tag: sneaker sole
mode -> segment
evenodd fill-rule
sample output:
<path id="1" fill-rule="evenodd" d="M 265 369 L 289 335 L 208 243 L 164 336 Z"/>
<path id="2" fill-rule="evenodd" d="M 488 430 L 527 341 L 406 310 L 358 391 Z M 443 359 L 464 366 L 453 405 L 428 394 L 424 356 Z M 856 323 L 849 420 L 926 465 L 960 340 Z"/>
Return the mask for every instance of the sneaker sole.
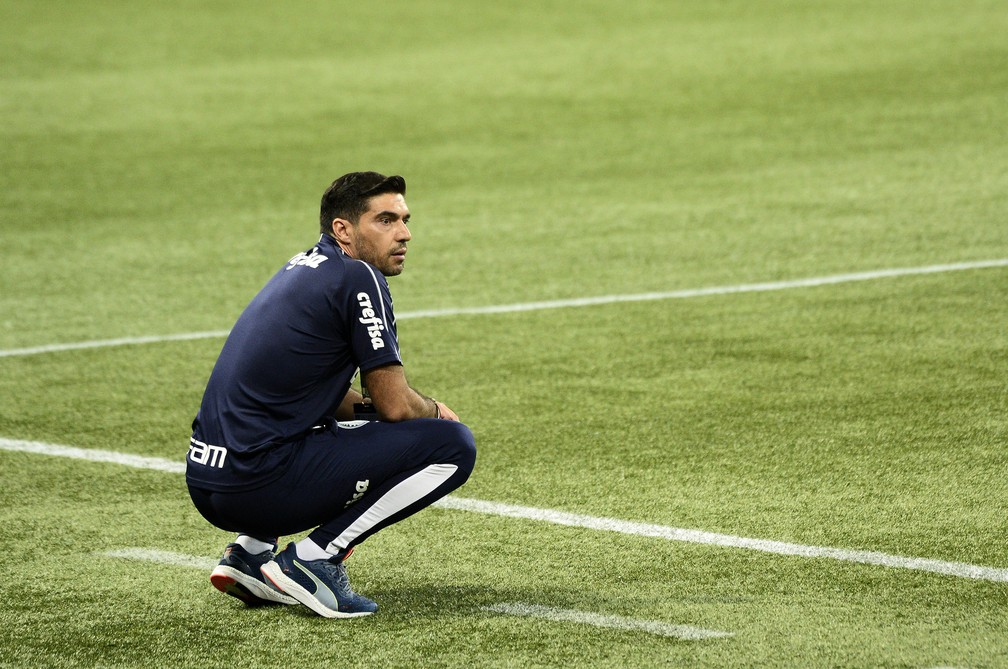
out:
<path id="1" fill-rule="evenodd" d="M 219 564 L 212 572 L 210 578 L 212 585 L 221 592 L 234 597 L 252 607 L 276 604 L 292 605 L 300 603 L 297 600 L 284 593 L 276 591 L 266 585 L 234 568 Z"/>
<path id="2" fill-rule="evenodd" d="M 297 582 L 285 575 L 279 566 L 275 561 L 271 561 L 261 567 L 262 574 L 278 588 L 282 590 L 319 615 L 329 618 L 350 618 L 370 615 L 374 612 L 365 612 L 347 613 L 332 609 L 326 606 L 311 593 Z"/>

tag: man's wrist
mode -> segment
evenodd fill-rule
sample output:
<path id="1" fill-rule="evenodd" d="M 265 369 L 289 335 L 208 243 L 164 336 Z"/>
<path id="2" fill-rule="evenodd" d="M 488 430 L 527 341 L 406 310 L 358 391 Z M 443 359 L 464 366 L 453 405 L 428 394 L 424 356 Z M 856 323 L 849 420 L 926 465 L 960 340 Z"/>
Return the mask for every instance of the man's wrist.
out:
<path id="1" fill-rule="evenodd" d="M 434 405 L 435 417 L 437 420 L 442 418 L 441 414 L 440 407 L 437 400 L 433 398 L 430 398 Z"/>

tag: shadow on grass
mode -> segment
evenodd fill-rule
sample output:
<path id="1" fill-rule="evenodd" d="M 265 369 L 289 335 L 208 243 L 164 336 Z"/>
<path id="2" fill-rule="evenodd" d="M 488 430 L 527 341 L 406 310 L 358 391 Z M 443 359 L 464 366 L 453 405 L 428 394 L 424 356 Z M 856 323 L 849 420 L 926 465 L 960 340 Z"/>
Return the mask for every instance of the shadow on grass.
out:
<path id="1" fill-rule="evenodd" d="M 414 623 L 418 619 L 431 620 L 459 618 L 470 618 L 484 608 L 497 604 L 518 602 L 539 604 L 549 606 L 564 606 L 572 594 L 559 590 L 538 587 L 512 588 L 465 586 L 456 586 L 441 584 L 432 584 L 405 588 L 370 588 L 359 592 L 379 603 L 379 609 L 375 617 L 409 620 Z M 280 608 L 300 617 L 319 617 L 306 606 Z M 487 612 L 486 615 L 500 615 Z"/>

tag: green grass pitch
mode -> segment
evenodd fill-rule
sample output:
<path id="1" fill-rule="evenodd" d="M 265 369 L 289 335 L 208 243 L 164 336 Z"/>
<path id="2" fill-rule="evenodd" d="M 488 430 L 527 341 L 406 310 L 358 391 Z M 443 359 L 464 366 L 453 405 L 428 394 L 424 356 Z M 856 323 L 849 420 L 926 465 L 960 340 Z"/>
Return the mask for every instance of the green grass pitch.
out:
<path id="1" fill-rule="evenodd" d="M 21 355 L 6 352 L 51 344 L 226 330 L 269 275 L 316 239 L 318 198 L 332 179 L 349 170 L 374 169 L 407 177 L 414 236 L 406 273 L 390 281 L 398 313 L 785 281 L 847 273 L 1008 258 L 1008 13 L 1002 1 L 513 2 L 51 3 L 7 0 L 0 10 L 0 441 L 22 440 L 182 461 L 201 391 L 222 343 L 221 337 Z M 478 435 L 479 461 L 460 498 L 772 541 L 1008 569 L 1008 267 L 999 266 L 790 289 L 507 313 L 401 319 L 399 330 L 411 382 L 454 407 Z M 429 509 L 363 543 L 348 565 L 353 584 L 383 607 L 370 619 L 331 622 L 297 609 L 248 610 L 210 588 L 207 569 L 107 556 L 110 551 L 141 547 L 214 561 L 229 538 L 197 516 L 179 474 L 0 449 L 0 536 L 7 556 L 0 585 L 0 667 L 277 666 L 462 667 L 1008 667 L 1008 582 L 650 537 L 444 508 Z M 731 633 L 694 641 L 591 624 L 591 614 Z M 517 616 L 490 609 L 511 602 L 582 614 L 580 622 Z"/>

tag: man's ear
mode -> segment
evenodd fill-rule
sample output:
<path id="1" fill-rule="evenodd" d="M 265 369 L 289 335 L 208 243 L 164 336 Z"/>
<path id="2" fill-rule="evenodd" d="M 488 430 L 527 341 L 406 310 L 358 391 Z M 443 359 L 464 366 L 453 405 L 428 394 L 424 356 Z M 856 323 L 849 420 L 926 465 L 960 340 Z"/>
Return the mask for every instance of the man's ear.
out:
<path id="1" fill-rule="evenodd" d="M 341 218 L 335 218 L 331 223 L 333 237 L 339 242 L 345 244 L 351 243 L 350 229 L 352 225 L 349 221 Z"/>

